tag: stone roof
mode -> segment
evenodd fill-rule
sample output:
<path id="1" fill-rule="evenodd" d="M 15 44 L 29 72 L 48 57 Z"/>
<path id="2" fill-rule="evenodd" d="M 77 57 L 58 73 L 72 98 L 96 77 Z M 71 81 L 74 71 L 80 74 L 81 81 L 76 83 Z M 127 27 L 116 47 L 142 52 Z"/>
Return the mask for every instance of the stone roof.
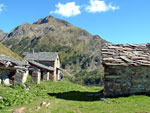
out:
<path id="1" fill-rule="evenodd" d="M 36 53 L 32 53 L 26 54 L 26 55 L 24 59 L 28 61 L 55 61 L 58 55 L 58 53 L 56 52 L 34 52 Z"/>
<path id="2" fill-rule="evenodd" d="M 46 66 L 37 62 L 33 61 L 29 61 L 30 64 L 37 67 L 37 68 L 44 69 L 49 71 L 53 71 L 54 69 L 54 68 L 50 66 Z"/>
<path id="3" fill-rule="evenodd" d="M 112 44 L 106 43 L 104 47 L 102 48 L 103 64 L 106 65 L 122 65 L 127 66 L 131 65 L 136 66 L 150 66 L 150 44 Z"/>
<path id="4" fill-rule="evenodd" d="M 13 58 L 6 56 L 0 55 L 0 63 L 4 65 L 11 66 L 27 66 L 28 64 L 22 61 L 17 60 Z"/>

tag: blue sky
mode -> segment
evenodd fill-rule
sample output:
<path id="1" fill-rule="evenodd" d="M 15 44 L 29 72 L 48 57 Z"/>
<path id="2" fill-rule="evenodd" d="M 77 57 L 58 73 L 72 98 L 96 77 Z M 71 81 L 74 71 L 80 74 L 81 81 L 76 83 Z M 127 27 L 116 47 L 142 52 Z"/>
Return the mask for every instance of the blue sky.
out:
<path id="1" fill-rule="evenodd" d="M 68 21 L 74 25 L 78 27 L 82 28 L 94 35 L 98 34 L 100 36 L 104 39 L 110 42 L 115 43 L 150 43 L 150 0 L 0 0 L 0 29 L 1 29 L 6 32 L 9 32 L 17 26 L 22 24 L 26 22 L 31 23 L 32 23 L 38 19 L 41 18 L 51 15 L 57 18 L 59 18 Z"/>

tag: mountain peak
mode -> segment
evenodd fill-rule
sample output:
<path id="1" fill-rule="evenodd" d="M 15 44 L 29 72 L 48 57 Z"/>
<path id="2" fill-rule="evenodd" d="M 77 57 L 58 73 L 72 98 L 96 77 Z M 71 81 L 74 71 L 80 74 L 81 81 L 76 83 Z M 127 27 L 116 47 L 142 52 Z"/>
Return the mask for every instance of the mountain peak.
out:
<path id="1" fill-rule="evenodd" d="M 41 18 L 32 24 L 39 24 L 37 25 L 45 24 L 54 25 L 59 26 L 57 25 L 63 26 L 67 26 L 65 27 L 70 26 L 72 26 L 70 23 L 64 20 L 59 19 L 55 18 L 52 16 L 48 16 L 44 18 Z"/>
<path id="2" fill-rule="evenodd" d="M 53 16 L 48 16 L 44 18 L 41 18 L 32 24 L 42 24 L 49 23 L 51 19 L 55 19 L 54 18 Z"/>

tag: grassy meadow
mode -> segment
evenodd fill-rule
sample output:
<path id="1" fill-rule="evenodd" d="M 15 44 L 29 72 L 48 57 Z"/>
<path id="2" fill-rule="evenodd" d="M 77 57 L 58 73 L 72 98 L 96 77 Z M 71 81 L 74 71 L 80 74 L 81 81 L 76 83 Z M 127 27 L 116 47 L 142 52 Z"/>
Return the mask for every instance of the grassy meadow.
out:
<path id="1" fill-rule="evenodd" d="M 146 113 L 150 112 L 150 98 L 149 96 L 141 95 L 127 97 L 113 98 L 106 98 L 106 102 L 99 99 L 103 97 L 103 96 L 101 92 L 103 88 L 101 87 L 92 87 L 82 86 L 75 84 L 72 83 L 65 79 L 65 80 L 57 82 L 47 81 L 48 82 L 43 82 L 42 81 L 40 85 L 35 85 L 28 82 L 27 84 L 29 85 L 31 89 L 29 90 L 24 90 L 23 87 L 19 86 L 8 87 L 6 86 L 0 86 L 0 96 L 4 97 L 0 100 L 0 113 L 11 113 L 14 109 L 22 107 L 25 107 L 25 113 Z M 50 106 L 46 107 L 45 106 L 41 107 L 40 107 L 40 105 L 43 101 L 46 102 L 51 102 Z M 35 108 L 39 107 L 41 108 L 38 110 Z"/>

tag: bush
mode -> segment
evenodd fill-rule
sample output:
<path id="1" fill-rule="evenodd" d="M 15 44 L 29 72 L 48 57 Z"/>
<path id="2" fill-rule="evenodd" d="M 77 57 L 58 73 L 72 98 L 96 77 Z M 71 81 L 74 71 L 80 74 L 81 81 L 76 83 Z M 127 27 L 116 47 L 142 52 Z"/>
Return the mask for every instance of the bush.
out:
<path id="1" fill-rule="evenodd" d="M 4 108 L 6 106 L 20 105 L 32 102 L 35 98 L 36 96 L 36 94 L 30 91 L 24 90 L 23 86 L 18 85 L 14 85 L 12 88 L 12 89 L 6 91 L 4 96 L 3 94 L 2 97 L 0 100 L 0 109 Z"/>

